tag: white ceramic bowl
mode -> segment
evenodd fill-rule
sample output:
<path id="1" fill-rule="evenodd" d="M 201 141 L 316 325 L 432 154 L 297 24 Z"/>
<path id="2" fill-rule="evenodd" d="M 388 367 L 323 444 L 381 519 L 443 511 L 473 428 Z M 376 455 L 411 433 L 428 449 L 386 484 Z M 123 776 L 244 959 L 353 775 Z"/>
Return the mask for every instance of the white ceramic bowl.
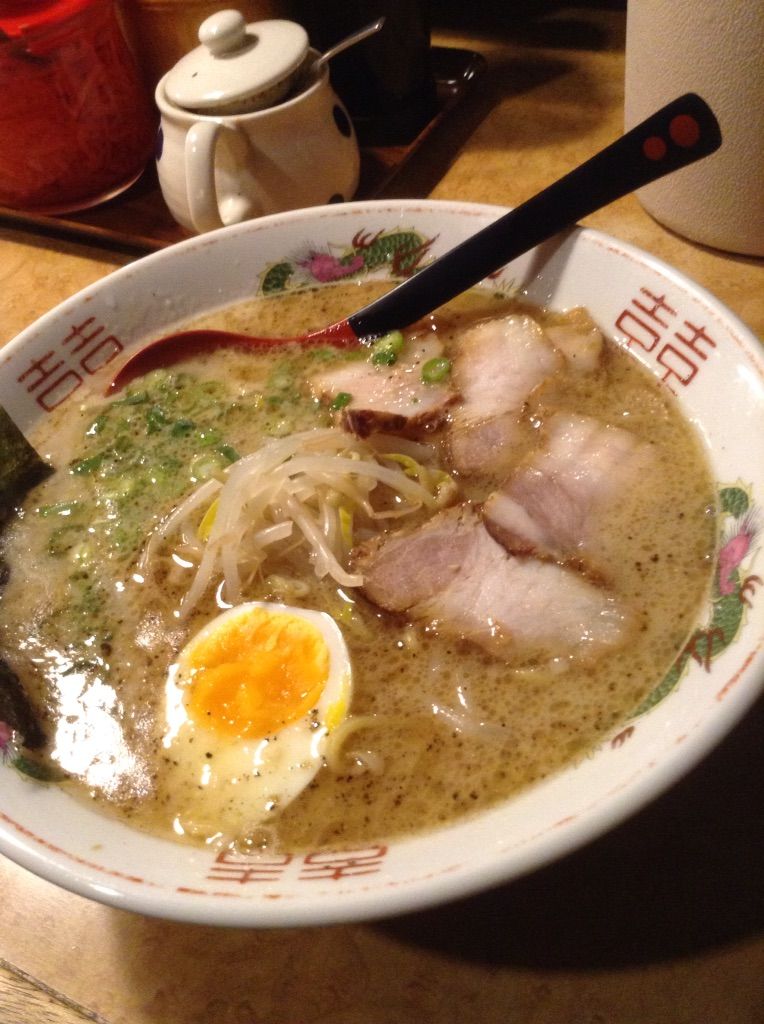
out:
<path id="1" fill-rule="evenodd" d="M 533 301 L 561 308 L 584 303 L 601 326 L 670 385 L 707 442 L 718 487 L 724 494 L 724 527 L 749 539 L 736 545 L 738 558 L 698 623 L 699 633 L 652 706 L 624 725 L 586 760 L 490 811 L 418 838 L 360 849 L 282 857 L 225 857 L 152 838 L 97 814 L 57 789 L 25 780 L 9 766 L 0 767 L 0 851 L 38 875 L 97 900 L 143 913 L 196 922 L 257 927 L 316 924 L 382 916 L 415 909 L 515 878 L 566 853 L 619 822 L 686 772 L 733 726 L 760 691 L 764 673 L 764 583 L 753 578 L 761 569 L 760 537 L 752 533 L 764 499 L 764 353 L 756 338 L 711 295 L 653 257 L 591 230 L 575 230 L 507 266 L 497 283 L 505 289 L 511 282 Z M 45 315 L 0 352 L 0 401 L 24 429 L 57 403 L 76 399 L 80 383 L 103 362 L 197 314 L 253 295 L 259 289 L 321 284 L 342 275 L 386 274 L 402 263 L 382 257 L 426 242 L 419 258 L 437 256 L 505 211 L 495 207 L 432 201 L 378 201 L 302 210 L 252 221 L 179 244 L 115 272 Z M 81 348 L 71 338 L 73 326 L 89 339 Z"/>

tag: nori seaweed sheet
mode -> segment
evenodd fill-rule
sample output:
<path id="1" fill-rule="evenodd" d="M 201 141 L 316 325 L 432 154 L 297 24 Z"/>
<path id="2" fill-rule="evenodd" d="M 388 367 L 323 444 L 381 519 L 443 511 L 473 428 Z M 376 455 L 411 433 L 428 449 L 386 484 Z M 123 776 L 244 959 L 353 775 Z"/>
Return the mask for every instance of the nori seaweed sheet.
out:
<path id="1" fill-rule="evenodd" d="M 4 660 L 0 657 L 0 720 L 6 723 L 20 735 L 24 746 L 30 749 L 39 749 L 45 745 L 46 737 L 28 697 L 17 675 Z"/>
<path id="2" fill-rule="evenodd" d="M 0 405 L 0 525 L 7 519 L 26 492 L 46 477 L 53 470 L 38 454 L 5 410 Z"/>
<path id="3" fill-rule="evenodd" d="M 0 529 L 28 491 L 52 472 L 52 468 L 36 452 L 4 409 L 0 406 Z M 32 705 L 17 675 L 0 655 L 0 721 L 4 721 L 20 734 L 26 747 L 36 749 L 45 745 L 46 738 Z M 7 580 L 10 567 L 0 558 L 0 589 Z"/>

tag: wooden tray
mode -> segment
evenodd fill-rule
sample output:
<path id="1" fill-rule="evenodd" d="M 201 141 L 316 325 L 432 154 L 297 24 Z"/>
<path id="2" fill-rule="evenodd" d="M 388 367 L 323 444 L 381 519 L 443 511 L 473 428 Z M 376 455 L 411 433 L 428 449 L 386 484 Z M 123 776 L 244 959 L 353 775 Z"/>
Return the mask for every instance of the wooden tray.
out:
<path id="1" fill-rule="evenodd" d="M 0 206 L 0 224 L 34 229 L 42 233 L 73 238 L 112 247 L 151 252 L 191 236 L 173 220 L 163 200 L 152 163 L 136 183 L 114 199 L 87 210 L 61 215 L 46 215 L 14 210 Z M 379 197 L 394 183 L 395 177 L 480 75 L 485 67 L 484 58 L 475 52 L 453 48 L 433 47 L 431 54 L 437 89 L 437 101 L 434 115 L 412 140 L 398 145 L 361 145 L 361 177 L 356 199 Z"/>

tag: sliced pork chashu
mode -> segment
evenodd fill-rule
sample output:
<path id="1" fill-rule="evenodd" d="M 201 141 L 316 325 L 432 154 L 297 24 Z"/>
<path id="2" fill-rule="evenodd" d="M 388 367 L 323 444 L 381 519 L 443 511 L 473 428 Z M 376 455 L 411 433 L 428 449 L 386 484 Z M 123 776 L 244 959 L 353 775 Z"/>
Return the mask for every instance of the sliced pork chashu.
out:
<path id="1" fill-rule="evenodd" d="M 529 554 L 561 561 L 576 560 L 598 571 L 600 527 L 610 505 L 623 497 L 625 491 L 638 485 L 640 478 L 649 468 L 653 456 L 650 446 L 628 431 L 587 416 L 558 412 L 544 426 L 545 447 L 529 456 L 484 503 L 483 514 L 488 531 L 512 554 Z"/>
<path id="2" fill-rule="evenodd" d="M 469 329 L 459 339 L 453 359 L 453 383 L 460 399 L 450 412 L 449 448 L 451 463 L 457 471 L 467 474 L 493 474 L 505 472 L 516 457 L 516 448 L 522 436 L 521 420 L 528 400 L 533 391 L 562 364 L 562 358 L 532 317 L 522 314 L 482 321 Z"/>
<path id="3" fill-rule="evenodd" d="M 353 361 L 336 366 L 312 377 L 310 383 L 313 393 L 322 399 L 332 401 L 339 395 L 350 396 L 341 413 L 343 426 L 358 436 L 365 437 L 374 432 L 413 433 L 437 427 L 443 421 L 447 408 L 456 400 L 456 394 L 448 380 L 443 383 L 425 383 L 422 378 L 422 368 L 428 361 L 441 355 L 443 350 L 440 341 L 430 334 L 408 340 L 396 362 L 389 366 L 373 364 L 370 359 Z"/>
<path id="4" fill-rule="evenodd" d="M 363 593 L 382 609 L 404 613 L 424 624 L 433 624 L 441 634 L 466 639 L 494 652 L 500 652 L 517 661 L 572 656 L 593 660 L 606 650 L 623 644 L 630 630 L 630 616 L 613 595 L 572 570 L 550 562 L 511 556 L 488 532 L 479 516 L 470 505 L 462 505 L 440 512 L 419 529 L 389 536 L 359 549 L 355 555 L 355 566 L 364 576 Z"/>
<path id="5" fill-rule="evenodd" d="M 565 312 L 553 314 L 545 324 L 544 329 L 546 336 L 563 356 L 569 368 L 577 375 L 594 372 L 600 365 L 604 356 L 605 342 L 602 332 L 585 309 L 580 306 Z"/>

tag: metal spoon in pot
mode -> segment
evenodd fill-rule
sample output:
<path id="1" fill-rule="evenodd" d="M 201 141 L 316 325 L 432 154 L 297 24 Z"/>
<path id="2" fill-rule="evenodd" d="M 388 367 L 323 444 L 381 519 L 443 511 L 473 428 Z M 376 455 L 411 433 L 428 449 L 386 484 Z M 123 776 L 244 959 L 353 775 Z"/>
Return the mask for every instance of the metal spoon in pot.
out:
<path id="1" fill-rule="evenodd" d="M 714 152 L 722 143 L 718 122 L 705 101 L 695 94 L 687 94 L 666 105 L 629 132 L 547 188 L 458 245 L 376 300 L 339 322 L 297 338 L 262 338 L 222 331 L 184 331 L 162 337 L 137 352 L 124 363 L 107 390 L 113 394 L 134 378 L 158 366 L 165 366 L 220 345 L 266 348 L 290 342 L 348 347 L 410 325 L 535 246 L 611 202 L 663 176 Z"/>
<path id="2" fill-rule="evenodd" d="M 319 56 L 311 66 L 311 74 L 318 74 L 325 65 L 336 56 L 347 49 L 379 31 L 385 23 L 385 16 L 352 33 L 337 43 Z"/>

